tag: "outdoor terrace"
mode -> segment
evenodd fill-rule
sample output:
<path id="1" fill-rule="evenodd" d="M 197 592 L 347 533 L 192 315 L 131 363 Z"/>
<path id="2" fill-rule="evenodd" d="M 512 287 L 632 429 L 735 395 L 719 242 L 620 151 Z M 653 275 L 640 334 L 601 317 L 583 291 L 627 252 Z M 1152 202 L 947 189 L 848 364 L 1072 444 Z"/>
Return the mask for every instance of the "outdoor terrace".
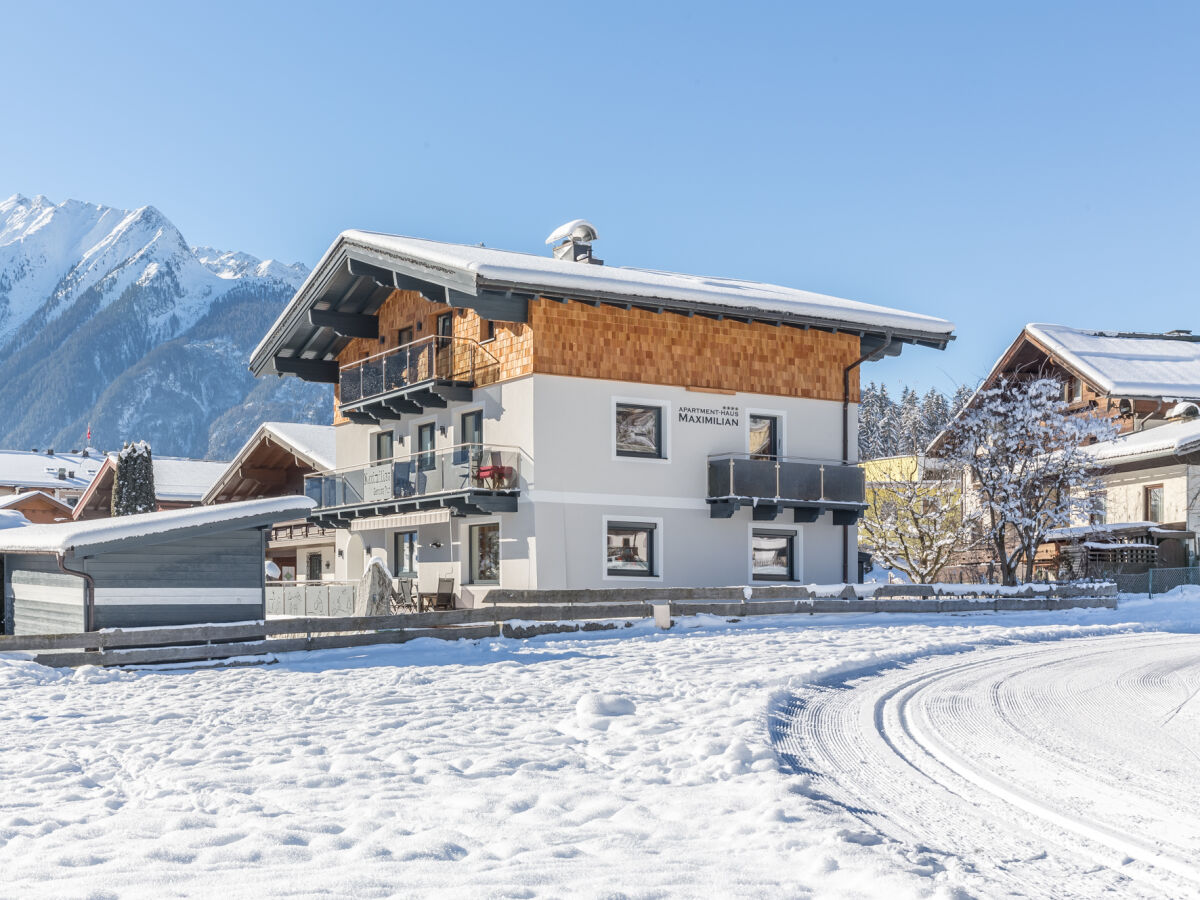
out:
<path id="1" fill-rule="evenodd" d="M 515 511 L 519 494 L 522 452 L 516 448 L 481 444 L 463 444 L 437 451 L 426 451 L 360 466 L 305 476 L 305 493 L 318 504 L 310 517 L 321 527 L 345 527 L 353 519 L 448 507 L 454 515 L 480 515 Z"/>

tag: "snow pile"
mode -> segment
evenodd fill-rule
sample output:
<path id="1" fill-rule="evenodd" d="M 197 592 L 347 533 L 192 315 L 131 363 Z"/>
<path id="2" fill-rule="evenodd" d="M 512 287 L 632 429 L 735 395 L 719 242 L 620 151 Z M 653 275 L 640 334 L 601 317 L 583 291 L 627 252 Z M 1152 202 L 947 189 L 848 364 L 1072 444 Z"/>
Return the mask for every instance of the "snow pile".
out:
<path id="1" fill-rule="evenodd" d="M 964 897 L 990 894 L 973 857 L 887 834 L 824 798 L 819 773 L 797 773 L 778 752 L 778 701 L 785 691 L 828 691 L 834 671 L 877 673 L 905 658 L 1148 631 L 1200 631 L 1200 588 L 1110 610 L 940 616 L 779 616 L 729 623 L 718 617 L 688 618 L 666 633 L 645 622 L 628 629 L 517 641 L 433 642 L 282 656 L 274 666 L 188 671 L 54 671 L 19 660 L 0 660 L 0 716 L 5 721 L 4 794 L 0 801 L 0 867 L 11 895 L 159 897 L 169 893 L 226 897 L 425 895 L 448 891 L 486 896 L 755 896 Z M 1062 872 L 1052 847 L 1022 864 L 1023 872 Z M 1021 828 L 998 820 L 1004 833 Z"/>

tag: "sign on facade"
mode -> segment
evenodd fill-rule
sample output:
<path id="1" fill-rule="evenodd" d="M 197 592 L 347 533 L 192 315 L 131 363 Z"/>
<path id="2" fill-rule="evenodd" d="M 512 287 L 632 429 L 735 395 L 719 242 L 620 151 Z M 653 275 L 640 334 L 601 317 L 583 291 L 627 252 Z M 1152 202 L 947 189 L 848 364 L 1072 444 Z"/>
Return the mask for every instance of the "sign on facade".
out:
<path id="1" fill-rule="evenodd" d="M 739 427 L 740 411 L 737 406 L 725 406 L 717 408 L 688 406 L 690 407 L 680 407 L 678 411 L 678 422 L 683 423 Z"/>
<path id="2" fill-rule="evenodd" d="M 364 502 L 374 502 L 392 499 L 393 493 L 393 484 L 392 463 L 388 463 L 370 467 L 365 471 L 364 480 L 363 498 Z"/>

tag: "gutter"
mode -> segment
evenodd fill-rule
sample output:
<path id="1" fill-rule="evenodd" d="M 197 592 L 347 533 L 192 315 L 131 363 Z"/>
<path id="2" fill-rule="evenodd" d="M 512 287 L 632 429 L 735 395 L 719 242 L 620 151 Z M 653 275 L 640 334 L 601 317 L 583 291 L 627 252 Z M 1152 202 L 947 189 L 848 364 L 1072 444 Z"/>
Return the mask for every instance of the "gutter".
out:
<path id="1" fill-rule="evenodd" d="M 885 333 L 885 342 L 879 347 L 862 355 L 843 369 L 842 437 L 842 463 L 849 464 L 849 430 L 848 425 L 850 394 L 850 373 L 865 362 L 880 358 L 893 343 L 894 335 L 890 330 Z M 842 526 L 842 583 L 849 583 L 849 526 Z"/>
<path id="2" fill-rule="evenodd" d="M 64 574 L 80 577 L 85 581 L 85 602 L 84 631 L 94 631 L 94 625 L 95 585 L 93 577 L 84 571 L 72 570 L 65 565 L 65 550 L 54 554 L 59 568 Z"/>

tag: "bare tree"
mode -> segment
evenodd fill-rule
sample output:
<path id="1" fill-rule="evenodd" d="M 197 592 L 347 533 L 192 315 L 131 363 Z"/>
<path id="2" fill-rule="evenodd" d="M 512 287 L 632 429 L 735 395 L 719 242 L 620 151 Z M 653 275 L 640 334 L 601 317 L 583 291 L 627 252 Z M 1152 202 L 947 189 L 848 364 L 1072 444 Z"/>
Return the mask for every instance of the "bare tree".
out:
<path id="1" fill-rule="evenodd" d="M 1014 585 L 1022 568 L 1025 580 L 1031 580 L 1037 548 L 1048 530 L 1086 519 L 1097 509 L 1100 484 L 1096 463 L 1086 444 L 1115 437 L 1116 425 L 1091 410 L 1073 412 L 1064 397 L 1060 381 L 1041 377 L 1025 380 L 1001 379 L 997 385 L 979 391 L 971 405 L 949 425 L 943 459 L 967 472 L 969 477 L 968 503 L 976 503 L 986 537 L 1005 585 Z"/>
<path id="2" fill-rule="evenodd" d="M 859 524 L 860 540 L 886 567 L 902 571 L 915 583 L 931 583 L 954 554 L 969 547 L 973 542 L 978 524 L 978 514 L 964 509 L 961 472 L 947 467 L 939 460 L 926 460 L 918 455 L 884 460 L 876 464 L 877 476 L 867 487 L 869 506 Z"/>

